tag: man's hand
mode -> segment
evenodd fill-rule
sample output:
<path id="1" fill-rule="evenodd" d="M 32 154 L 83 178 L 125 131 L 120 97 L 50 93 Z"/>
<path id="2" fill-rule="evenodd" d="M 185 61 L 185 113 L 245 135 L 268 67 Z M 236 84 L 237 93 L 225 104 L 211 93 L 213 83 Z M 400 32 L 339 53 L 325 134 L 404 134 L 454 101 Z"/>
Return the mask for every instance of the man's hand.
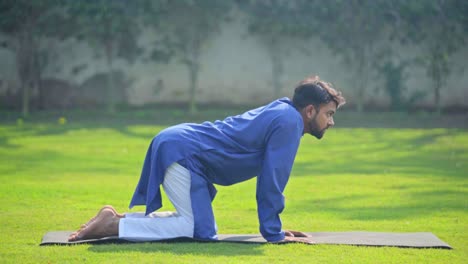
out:
<path id="1" fill-rule="evenodd" d="M 296 242 L 310 244 L 314 244 L 315 242 L 310 239 L 310 236 L 302 232 L 296 231 L 286 230 L 285 233 L 285 238 L 282 240 L 274 243 L 281 243 Z"/>
<path id="2" fill-rule="evenodd" d="M 286 230 L 284 231 L 285 235 L 285 236 L 290 237 L 310 237 L 310 236 L 304 233 L 299 231 Z"/>

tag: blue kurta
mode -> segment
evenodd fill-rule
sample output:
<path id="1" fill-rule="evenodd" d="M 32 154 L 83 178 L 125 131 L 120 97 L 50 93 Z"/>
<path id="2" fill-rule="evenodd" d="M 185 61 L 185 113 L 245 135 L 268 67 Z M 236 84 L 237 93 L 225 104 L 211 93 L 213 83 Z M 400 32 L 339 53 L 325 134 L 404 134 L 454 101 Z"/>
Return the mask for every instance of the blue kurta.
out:
<path id="1" fill-rule="evenodd" d="M 151 213 L 161 207 L 161 195 L 159 187 L 163 182 L 166 169 L 173 163 L 177 162 L 188 169 L 191 173 L 192 185 L 191 189 L 192 197 L 192 206 L 195 223 L 194 237 L 204 239 L 216 239 L 216 233 L 214 219 L 211 207 L 211 202 L 216 192 L 212 184 L 225 185 L 230 185 L 244 181 L 257 176 L 257 187 L 256 194 L 260 232 L 267 241 L 278 241 L 284 239 L 284 233 L 281 228 L 281 221 L 279 215 L 284 210 L 284 199 L 283 192 L 289 178 L 292 167 L 303 132 L 303 121 L 301 115 L 294 107 L 288 98 L 282 98 L 262 107 L 257 108 L 240 115 L 229 117 L 222 121 L 206 122 L 199 124 L 186 123 L 170 127 L 162 131 L 153 139 L 146 156 L 141 176 L 130 205 L 146 205 L 146 214 Z"/>

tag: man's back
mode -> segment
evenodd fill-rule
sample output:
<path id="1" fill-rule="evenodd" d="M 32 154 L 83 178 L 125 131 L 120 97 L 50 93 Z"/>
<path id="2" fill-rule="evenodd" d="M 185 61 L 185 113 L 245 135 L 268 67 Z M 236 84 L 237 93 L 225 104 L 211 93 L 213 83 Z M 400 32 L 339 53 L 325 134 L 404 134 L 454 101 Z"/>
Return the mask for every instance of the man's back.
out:
<path id="1" fill-rule="evenodd" d="M 209 151 L 200 152 L 195 157 L 201 164 L 208 181 L 221 185 L 229 185 L 249 179 L 261 173 L 266 147 L 270 142 L 271 136 L 279 130 L 283 130 L 287 134 L 288 142 L 291 146 L 298 146 L 300 138 L 302 134 L 303 125 L 300 115 L 290 103 L 289 99 L 281 99 L 273 102 L 267 105 L 247 112 L 237 116 L 229 117 L 222 121 L 217 121 L 213 123 L 206 122 L 196 127 L 201 130 L 200 140 L 211 147 Z M 295 155 L 296 148 L 292 153 L 284 153 L 284 155 Z"/>
<path id="2" fill-rule="evenodd" d="M 170 128 L 162 134 L 178 134 L 169 136 L 172 142 L 176 137 L 178 148 L 186 149 L 185 166 L 203 176 L 210 182 L 222 185 L 229 185 L 249 179 L 257 175 L 261 172 L 265 151 L 271 136 L 281 129 L 291 146 L 298 146 L 303 127 L 301 116 L 286 97 L 240 115 L 229 117 L 222 121 L 206 122 L 199 124 L 186 123 Z M 293 152 L 285 155 L 295 155 L 295 148 Z"/>

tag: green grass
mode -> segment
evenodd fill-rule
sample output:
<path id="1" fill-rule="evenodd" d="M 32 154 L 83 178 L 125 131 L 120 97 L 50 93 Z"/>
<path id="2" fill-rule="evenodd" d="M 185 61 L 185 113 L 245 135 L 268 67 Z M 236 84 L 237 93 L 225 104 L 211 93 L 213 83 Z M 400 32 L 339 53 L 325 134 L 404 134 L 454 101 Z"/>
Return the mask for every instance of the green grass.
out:
<path id="1" fill-rule="evenodd" d="M 339 231 L 360 230 L 390 232 L 432 232 L 455 248 L 451 250 L 360 247 L 292 244 L 286 245 L 204 244 L 195 243 L 161 244 L 52 246 L 46 247 L 37 246 L 46 231 L 75 229 L 93 215 L 103 204 L 112 204 L 120 211 L 125 211 L 137 182 L 147 146 L 153 135 L 163 128 L 157 126 L 116 124 L 107 126 L 81 123 L 61 125 L 50 123 L 0 124 L 0 198 L 2 203 L 0 209 L 1 232 L 0 263 L 175 263 L 296 263 L 464 263 L 468 258 L 468 179 L 468 129 L 415 129 L 339 128 L 329 131 L 322 141 L 318 141 L 307 135 L 303 139 L 286 192 L 286 209 L 282 215 L 284 228 L 306 231 Z M 220 233 L 258 233 L 255 198 L 255 180 L 229 187 L 219 187 L 214 207 Z M 172 210 L 166 198 L 163 210 Z"/>

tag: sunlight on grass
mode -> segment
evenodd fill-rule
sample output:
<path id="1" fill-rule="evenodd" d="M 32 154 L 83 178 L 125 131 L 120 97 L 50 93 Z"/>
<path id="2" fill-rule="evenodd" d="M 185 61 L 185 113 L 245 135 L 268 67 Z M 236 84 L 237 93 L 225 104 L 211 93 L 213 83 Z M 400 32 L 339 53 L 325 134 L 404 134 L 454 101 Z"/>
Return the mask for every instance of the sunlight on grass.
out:
<path id="1" fill-rule="evenodd" d="M 0 125 L 0 176 L 3 183 L 0 187 L 1 209 L 1 230 L 4 235 L 0 252 L 0 263 L 75 262 L 112 263 L 145 262 L 220 263 L 310 262 L 331 263 L 463 263 L 468 257 L 468 198 L 468 131 L 453 129 L 335 129 L 328 132 L 321 142 L 309 136 L 303 138 L 286 192 L 286 208 L 281 217 L 285 228 L 307 231 L 338 231 L 361 230 L 389 232 L 433 232 L 456 250 L 418 250 L 394 248 L 373 248 L 341 246 L 202 244 L 188 243 L 182 244 L 86 245 L 67 247 L 38 247 L 41 237 L 46 231 L 74 229 L 93 215 L 103 204 L 113 204 L 120 211 L 125 211 L 137 182 L 145 153 L 152 137 L 165 127 L 136 125 L 132 126 L 118 125 L 105 127 L 97 125 L 46 124 Z M 219 186 L 214 208 L 220 233 L 258 233 L 258 228 L 255 197 L 255 179 L 227 188 Z M 170 204 L 165 197 L 163 210 L 172 210 Z M 132 211 L 145 209 L 140 207 Z"/>

